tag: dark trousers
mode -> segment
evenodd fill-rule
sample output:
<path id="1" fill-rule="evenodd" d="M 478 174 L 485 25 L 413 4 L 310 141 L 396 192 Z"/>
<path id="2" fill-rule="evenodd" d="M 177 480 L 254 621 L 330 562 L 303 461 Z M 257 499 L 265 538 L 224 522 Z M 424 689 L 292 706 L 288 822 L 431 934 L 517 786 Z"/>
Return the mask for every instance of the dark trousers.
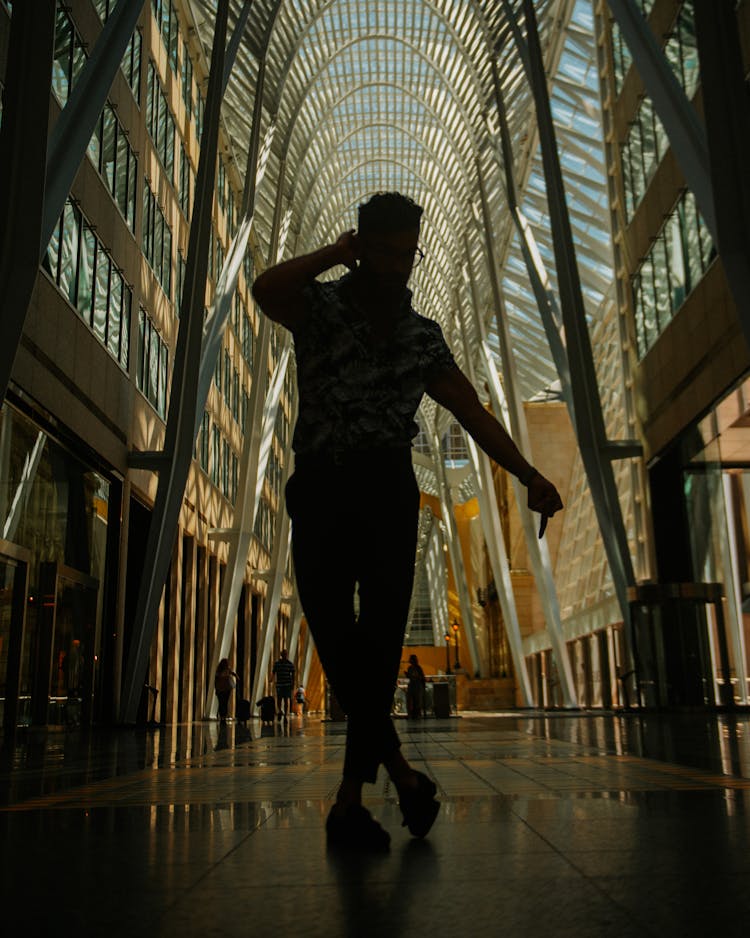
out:
<path id="1" fill-rule="evenodd" d="M 412 469 L 410 448 L 347 455 L 339 462 L 317 457 L 299 457 L 286 491 L 287 506 L 292 522 L 292 546 L 299 597 L 327 678 L 348 719 L 344 776 L 359 781 L 375 782 L 379 765 L 399 748 L 400 743 L 390 715 L 399 668 L 414 574 L 419 493 Z M 359 616 L 354 613 L 355 588 L 359 596 Z"/>
<path id="2" fill-rule="evenodd" d="M 216 695 L 218 699 L 218 706 L 220 719 L 224 720 L 227 718 L 228 710 L 228 705 L 231 691 L 227 690 L 228 691 L 216 691 Z"/>

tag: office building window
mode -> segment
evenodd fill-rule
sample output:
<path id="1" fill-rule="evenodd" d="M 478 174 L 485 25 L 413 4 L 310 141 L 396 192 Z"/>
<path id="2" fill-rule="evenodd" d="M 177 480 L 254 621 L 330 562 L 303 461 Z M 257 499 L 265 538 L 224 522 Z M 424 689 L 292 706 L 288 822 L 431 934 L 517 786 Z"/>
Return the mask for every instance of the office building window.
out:
<path id="1" fill-rule="evenodd" d="M 219 428 L 215 425 L 212 426 L 211 468 L 210 477 L 212 482 L 217 488 L 219 487 L 221 466 L 221 436 Z"/>
<path id="2" fill-rule="evenodd" d="M 243 304 L 244 313 L 242 317 L 242 355 L 247 365 L 248 369 L 252 371 L 253 361 L 254 332 L 251 320 Z"/>
<path id="3" fill-rule="evenodd" d="M 177 277 L 175 297 L 175 312 L 178 318 L 182 313 L 182 308 L 186 263 L 181 252 L 178 248 L 177 255 Z"/>
<path id="4" fill-rule="evenodd" d="M 148 68 L 146 110 L 146 125 L 157 155 L 165 170 L 170 183 L 174 185 L 175 173 L 175 122 L 169 108 L 167 96 L 161 85 L 154 63 L 149 61 Z"/>
<path id="5" fill-rule="evenodd" d="M 231 461 L 231 481 L 230 498 L 233 504 L 236 503 L 238 491 L 239 471 L 239 461 L 236 454 L 232 452 Z"/>
<path id="6" fill-rule="evenodd" d="M 166 415 L 169 350 L 144 308 L 139 308 L 138 360 L 136 378 L 137 387 L 164 420 Z"/>
<path id="7" fill-rule="evenodd" d="M 101 342 L 126 371 L 129 363 L 129 337 L 132 291 L 85 217 L 69 199 L 48 245 L 42 265 L 64 295 Z"/>
<path id="8" fill-rule="evenodd" d="M 147 181 L 144 185 L 144 199 L 142 229 L 142 245 L 143 253 L 154 272 L 167 297 L 171 299 L 172 274 L 171 270 L 172 252 L 172 232 L 159 205 Z"/>
<path id="9" fill-rule="evenodd" d="M 152 8 L 155 20 L 160 30 L 168 55 L 168 59 L 173 72 L 177 73 L 178 63 L 179 33 L 177 16 L 173 4 L 173 0 L 152 0 Z"/>
<path id="10" fill-rule="evenodd" d="M 207 473 L 209 469 L 210 433 L 210 418 L 208 412 L 204 410 L 199 437 L 199 462 L 202 469 Z"/>
<path id="11" fill-rule="evenodd" d="M 193 95 L 192 91 L 193 83 L 193 68 L 187 44 L 183 42 L 181 70 L 182 96 L 186 109 L 188 120 L 192 119 L 193 111 Z"/>
<path id="12" fill-rule="evenodd" d="M 180 208 L 185 218 L 189 220 L 190 216 L 190 200 L 192 171 L 189 160 L 184 146 L 180 143 L 180 157 L 179 190 L 178 195 Z"/>
<path id="13" fill-rule="evenodd" d="M 111 105 L 106 103 L 87 148 L 87 156 L 101 176 L 131 230 L 135 229 L 137 174 L 137 158 L 130 146 L 127 134 L 120 123 Z"/>
<path id="14" fill-rule="evenodd" d="M 226 198 L 226 173 L 224 163 L 222 157 L 219 155 L 218 164 L 216 190 L 218 204 L 224 211 Z"/>
<path id="15" fill-rule="evenodd" d="M 87 57 L 81 40 L 67 11 L 58 2 L 56 16 L 54 54 L 52 66 L 52 89 L 60 104 L 64 106 L 75 83 L 85 63 Z"/>
<path id="16" fill-rule="evenodd" d="M 142 34 L 137 28 L 131 37 L 120 67 L 133 93 L 136 102 L 140 105 L 140 71 L 142 51 Z M 92 0 L 102 23 L 106 22 L 115 7 L 117 0 Z"/>
<path id="17" fill-rule="evenodd" d="M 247 422 L 249 410 L 249 395 L 246 389 L 243 387 L 241 394 L 240 417 L 240 424 L 243 434 L 247 429 Z"/>
<path id="18" fill-rule="evenodd" d="M 638 354 L 642 358 L 663 331 L 714 260 L 715 252 L 712 239 L 698 210 L 693 193 L 686 190 L 670 214 L 632 282 Z"/>

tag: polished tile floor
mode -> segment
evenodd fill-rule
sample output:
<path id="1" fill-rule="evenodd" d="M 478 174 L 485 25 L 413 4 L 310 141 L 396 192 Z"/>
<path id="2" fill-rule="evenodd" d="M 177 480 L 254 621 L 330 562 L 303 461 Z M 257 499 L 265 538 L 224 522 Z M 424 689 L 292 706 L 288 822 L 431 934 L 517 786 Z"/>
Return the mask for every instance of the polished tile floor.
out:
<path id="1" fill-rule="evenodd" d="M 398 723 L 407 757 L 436 781 L 443 809 L 429 838 L 414 842 L 402 828 L 394 793 L 384 777 L 367 791 L 367 804 L 393 835 L 390 854 L 373 857 L 340 856 L 326 851 L 323 825 L 338 780 L 345 726 L 308 717 L 272 727 L 230 725 L 223 733 L 215 723 L 91 733 L 26 731 L 0 749 L 0 930 L 26 936 L 319 936 L 577 936 L 744 936 L 750 935 L 750 717 L 746 715 L 587 715 L 515 713 Z"/>

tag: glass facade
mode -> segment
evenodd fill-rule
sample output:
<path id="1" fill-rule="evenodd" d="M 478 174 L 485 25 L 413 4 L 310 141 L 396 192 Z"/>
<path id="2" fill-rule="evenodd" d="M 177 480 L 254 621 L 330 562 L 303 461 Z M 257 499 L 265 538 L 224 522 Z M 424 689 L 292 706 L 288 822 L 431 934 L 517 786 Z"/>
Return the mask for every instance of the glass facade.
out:
<path id="1" fill-rule="evenodd" d="M 39 426 L 6 403 L 0 412 L 0 524 L 0 691 L 3 707 L 13 704 L 16 724 L 72 724 L 90 722 L 100 679 L 96 665 L 100 648 L 109 516 L 110 483 Z M 18 688 L 18 697 L 11 702 L 5 699 L 5 689 L 9 682 Z M 20 581 L 17 574 L 21 555 L 26 574 Z"/>
<path id="2" fill-rule="evenodd" d="M 138 351 L 136 381 L 136 386 L 152 405 L 163 420 L 166 416 L 167 391 L 169 376 L 169 349 L 144 309 L 140 307 L 139 315 Z"/>
<path id="3" fill-rule="evenodd" d="M 685 191 L 655 239 L 650 250 L 633 279 L 633 304 L 639 358 L 645 355 L 675 315 L 715 258 L 716 254 L 712 240 L 698 209 L 692 192 Z"/>
<path id="4" fill-rule="evenodd" d="M 146 181 L 144 188 L 142 230 L 142 246 L 143 254 L 150 265 L 167 298 L 171 299 L 172 277 L 172 231 L 150 185 Z"/>
<path id="5" fill-rule="evenodd" d="M 48 246 L 42 265 L 62 293 L 110 353 L 127 372 L 129 364 L 130 326 L 132 291 L 106 249 L 99 240 L 92 227 L 76 205 L 68 201 Z"/>

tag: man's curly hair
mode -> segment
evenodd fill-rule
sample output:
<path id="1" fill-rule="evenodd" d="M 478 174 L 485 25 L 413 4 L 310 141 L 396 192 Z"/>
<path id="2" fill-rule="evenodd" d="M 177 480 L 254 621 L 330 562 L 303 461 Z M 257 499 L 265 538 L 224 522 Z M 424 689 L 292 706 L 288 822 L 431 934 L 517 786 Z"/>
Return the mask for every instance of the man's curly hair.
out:
<path id="1" fill-rule="evenodd" d="M 360 234 L 379 233 L 388 233 L 419 229 L 423 208 L 409 197 L 397 192 L 379 192 L 374 195 L 365 203 L 359 205 L 358 212 L 358 229 Z"/>

